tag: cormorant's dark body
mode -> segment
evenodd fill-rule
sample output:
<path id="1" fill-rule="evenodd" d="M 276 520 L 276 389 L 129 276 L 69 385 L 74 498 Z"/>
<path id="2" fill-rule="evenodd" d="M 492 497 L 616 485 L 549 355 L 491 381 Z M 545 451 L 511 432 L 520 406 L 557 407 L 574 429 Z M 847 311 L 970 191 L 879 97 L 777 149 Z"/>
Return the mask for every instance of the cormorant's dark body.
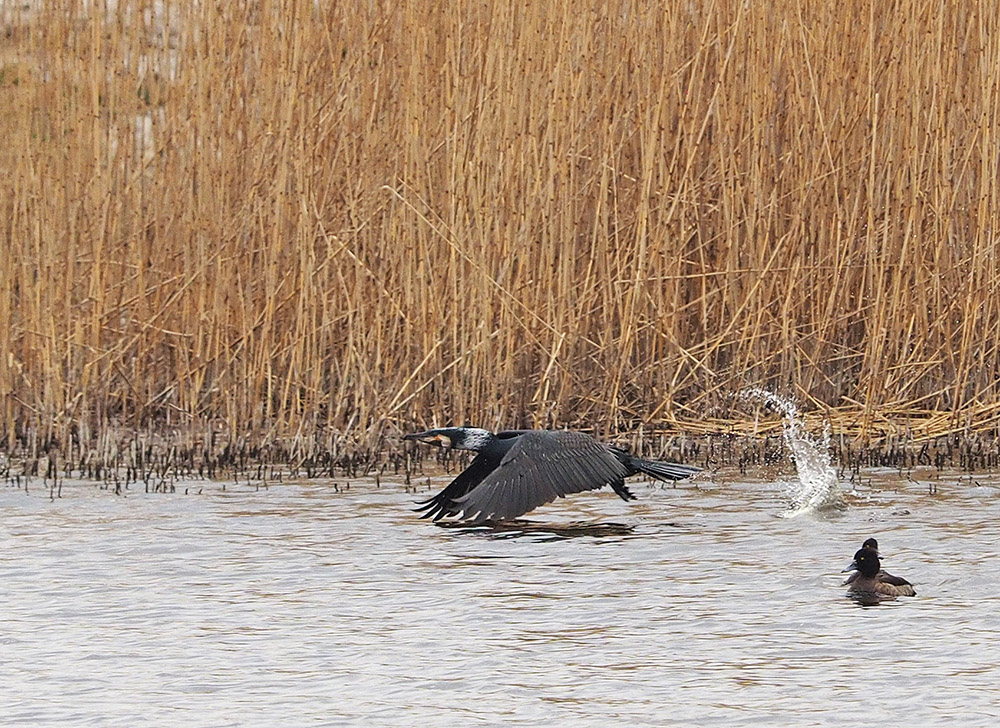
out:
<path id="1" fill-rule="evenodd" d="M 493 433 L 477 428 L 444 428 L 408 435 L 404 439 L 417 440 L 452 448 L 472 450 L 478 453 L 466 469 L 436 496 L 419 504 L 425 518 L 453 517 L 477 522 L 510 520 L 567 494 L 597 489 L 607 484 L 624 500 L 633 500 L 634 496 L 625 485 L 625 478 L 640 473 L 662 480 L 679 480 L 698 472 L 698 468 L 635 457 L 623 450 L 599 442 L 585 434 L 571 431 L 511 430 Z"/>

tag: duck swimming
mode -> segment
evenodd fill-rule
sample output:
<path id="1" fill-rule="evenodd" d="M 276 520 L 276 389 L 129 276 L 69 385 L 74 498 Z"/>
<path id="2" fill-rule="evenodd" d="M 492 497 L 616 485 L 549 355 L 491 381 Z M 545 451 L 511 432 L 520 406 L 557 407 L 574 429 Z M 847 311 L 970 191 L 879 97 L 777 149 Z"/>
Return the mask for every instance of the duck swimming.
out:
<path id="1" fill-rule="evenodd" d="M 695 467 L 635 457 L 624 450 L 602 443 L 583 433 L 570 431 L 532 430 L 511 430 L 494 433 L 484 429 L 469 427 L 450 427 L 409 434 L 402 438 L 448 448 L 475 451 L 477 455 L 466 469 L 438 494 L 420 504 L 417 510 L 436 521 L 446 516 L 476 523 L 507 521 L 518 517 L 544 504 L 572 493 L 599 489 L 608 484 L 623 500 L 634 500 L 634 496 L 625 485 L 625 478 L 641 473 L 663 481 L 682 480 L 700 471 Z"/>
<path id="2" fill-rule="evenodd" d="M 845 582 L 849 586 L 847 594 L 857 596 L 870 596 L 874 595 L 891 597 L 902 596 L 916 596 L 915 590 L 910 582 L 900 577 L 896 577 L 881 570 L 881 564 L 877 548 L 871 548 L 866 540 L 866 545 L 856 552 L 853 561 L 844 571 L 853 571 L 858 572 Z"/>
<path id="3" fill-rule="evenodd" d="M 900 585 L 909 584 L 907 580 L 892 575 L 881 569 L 878 573 L 878 577 L 880 581 L 885 581 L 892 584 Z M 867 548 L 875 551 L 881 561 L 878 542 L 875 538 L 867 538 L 862 545 L 862 548 Z M 860 577 L 860 571 L 855 571 L 842 583 L 847 586 Z"/>

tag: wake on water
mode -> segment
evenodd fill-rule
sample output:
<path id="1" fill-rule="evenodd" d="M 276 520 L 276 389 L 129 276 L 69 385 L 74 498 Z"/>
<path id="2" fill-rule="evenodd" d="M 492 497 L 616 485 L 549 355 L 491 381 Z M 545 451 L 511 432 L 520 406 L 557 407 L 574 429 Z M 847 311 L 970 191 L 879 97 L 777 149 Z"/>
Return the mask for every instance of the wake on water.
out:
<path id="1" fill-rule="evenodd" d="M 829 425 L 825 426 L 822 436 L 816 437 L 807 432 L 795 402 L 763 389 L 754 387 L 740 391 L 741 398 L 766 402 L 783 415 L 783 439 L 790 452 L 797 471 L 798 481 L 790 483 L 788 488 L 789 508 L 780 515 L 783 517 L 794 517 L 808 512 L 834 510 L 844 507 L 836 472 L 829 455 L 830 437 Z"/>

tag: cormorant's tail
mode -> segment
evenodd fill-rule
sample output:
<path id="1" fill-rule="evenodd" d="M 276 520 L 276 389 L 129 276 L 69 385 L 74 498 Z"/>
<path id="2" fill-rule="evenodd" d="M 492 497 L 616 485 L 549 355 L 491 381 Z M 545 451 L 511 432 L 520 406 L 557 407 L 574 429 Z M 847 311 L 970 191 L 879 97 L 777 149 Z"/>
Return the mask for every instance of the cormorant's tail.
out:
<path id="1" fill-rule="evenodd" d="M 628 463 L 637 471 L 663 481 L 678 481 L 689 477 L 702 470 L 697 467 L 668 462 L 647 460 L 631 456 Z"/>

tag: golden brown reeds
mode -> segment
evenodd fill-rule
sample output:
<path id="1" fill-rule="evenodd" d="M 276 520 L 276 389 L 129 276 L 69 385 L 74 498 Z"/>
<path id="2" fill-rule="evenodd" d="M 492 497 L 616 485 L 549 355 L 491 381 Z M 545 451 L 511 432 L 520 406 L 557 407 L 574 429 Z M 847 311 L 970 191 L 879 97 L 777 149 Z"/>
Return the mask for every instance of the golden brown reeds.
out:
<path id="1" fill-rule="evenodd" d="M 0 264 L 0 425 L 7 448 L 28 438 L 92 441 L 103 428 L 211 428 L 261 441 L 335 433 L 362 441 L 412 424 L 472 421 L 487 426 L 573 424 L 611 430 L 661 424 L 699 431 L 723 426 L 740 412 L 732 393 L 753 384 L 781 390 L 855 435 L 903 430 L 927 437 L 962 428 L 996 428 L 1000 411 L 1000 273 L 998 267 L 1000 123 L 1000 2 L 845 1 L 557 2 L 552 3 L 266 0 L 248 3 L 194 3 L 175 0 L 55 3 L 0 3 L 5 38 L 0 54 L 0 206 L 4 255 Z"/>

